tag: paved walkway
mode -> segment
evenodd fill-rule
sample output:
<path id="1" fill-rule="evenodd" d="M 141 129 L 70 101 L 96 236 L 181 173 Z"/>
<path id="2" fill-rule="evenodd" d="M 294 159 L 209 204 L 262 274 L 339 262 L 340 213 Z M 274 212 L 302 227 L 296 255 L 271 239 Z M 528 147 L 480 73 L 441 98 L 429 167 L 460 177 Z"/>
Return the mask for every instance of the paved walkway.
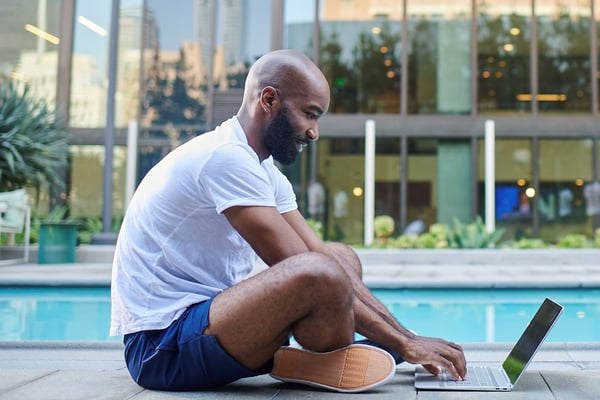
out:
<path id="1" fill-rule="evenodd" d="M 69 343 L 0 343 L 0 400 L 19 400 L 38 399 L 43 400 L 134 399 L 138 400 L 187 398 L 188 399 L 339 399 L 352 397 L 383 400 L 390 399 L 473 399 L 490 398 L 539 400 L 554 399 L 575 400 L 600 399 L 600 353 L 598 345 L 583 345 L 547 344 L 538 354 L 534 362 L 511 393 L 461 393 L 416 391 L 413 386 L 414 366 L 405 363 L 399 366 L 392 381 L 383 386 L 359 395 L 349 395 L 310 389 L 297 385 L 285 384 L 272 379 L 268 375 L 241 380 L 230 385 L 201 392 L 168 393 L 145 390 L 134 383 L 126 371 L 122 356 L 122 345 L 114 343 L 87 344 Z M 505 357 L 509 347 L 501 344 L 487 345 L 474 344 L 464 346 L 469 361 L 495 365 Z"/>
<path id="2" fill-rule="evenodd" d="M 490 398 L 540 400 L 563 399 L 568 400 L 600 399 L 600 343 L 580 344 L 547 343 L 537 355 L 529 369 L 511 393 L 448 392 L 416 391 L 413 386 L 414 366 L 406 363 L 399 366 L 393 380 L 384 386 L 360 395 L 348 395 L 310 389 L 300 386 L 281 383 L 267 376 L 245 379 L 224 387 L 202 392 L 167 393 L 145 390 L 133 383 L 125 368 L 121 343 L 10 342 L 0 342 L 0 400 L 16 399 L 64 400 L 75 399 L 170 399 L 180 398 L 207 399 L 312 399 L 346 398 L 350 397 L 380 399 L 473 399 Z M 422 260 L 399 263 L 392 259 L 383 262 L 367 263 L 365 267 L 365 282 L 377 287 L 533 287 L 600 287 L 600 266 L 594 261 L 599 259 L 596 252 L 590 256 L 593 262 L 572 262 L 567 265 L 559 263 L 537 263 L 526 268 L 509 260 L 488 265 L 474 265 L 464 258 L 440 265 Z M 81 285 L 106 286 L 110 280 L 110 264 L 106 262 L 62 265 L 30 265 L 0 266 L 0 285 Z M 463 344 L 469 361 L 496 365 L 502 362 L 509 349 L 507 344 Z"/>

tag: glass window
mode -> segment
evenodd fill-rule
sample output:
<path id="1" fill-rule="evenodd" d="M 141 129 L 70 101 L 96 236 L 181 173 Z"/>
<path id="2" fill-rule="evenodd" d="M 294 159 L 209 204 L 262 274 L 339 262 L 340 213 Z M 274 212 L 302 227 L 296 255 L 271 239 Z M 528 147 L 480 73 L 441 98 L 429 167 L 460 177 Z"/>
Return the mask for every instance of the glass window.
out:
<path id="1" fill-rule="evenodd" d="M 592 234 L 591 223 L 586 216 L 586 203 L 584 195 L 584 186 L 592 181 L 592 151 L 593 141 L 589 139 L 576 140 L 568 139 L 542 139 L 539 143 L 540 192 L 538 196 L 538 207 L 540 219 L 540 238 L 549 241 L 559 240 L 568 234 L 579 233 Z"/>
<path id="2" fill-rule="evenodd" d="M 75 217 L 81 217 L 98 216 L 102 214 L 103 199 L 101 193 L 101 189 L 103 185 L 103 172 L 105 156 L 104 146 L 96 145 L 88 145 L 84 146 L 71 146 L 71 178 L 72 184 L 69 201 L 71 215 Z M 116 220 L 122 218 L 125 208 L 125 194 L 124 196 L 127 158 L 127 150 L 125 146 L 115 146 L 113 150 L 113 185 L 115 189 L 112 194 L 113 208 L 113 214 Z"/>
<path id="3" fill-rule="evenodd" d="M 408 175 L 407 190 L 407 224 L 419 219 L 425 222 L 426 227 L 437 222 L 437 206 L 438 170 L 437 149 L 438 143 L 437 139 L 421 138 L 408 139 L 408 161 L 407 171 Z"/>
<path id="4" fill-rule="evenodd" d="M 536 14 L 538 21 L 538 62 L 539 80 L 538 107 L 540 111 L 591 111 L 591 104 L 590 59 L 589 55 L 590 43 L 590 2 L 586 0 L 567 0 L 559 2 L 555 0 L 541 0 L 536 2 Z"/>
<path id="5" fill-rule="evenodd" d="M 302 52 L 312 58 L 313 50 L 314 27 L 315 15 L 315 0 L 312 0 L 300 2 L 295 0 L 285 0 L 284 7 L 284 24 L 285 28 L 284 35 L 284 47 Z"/>
<path id="6" fill-rule="evenodd" d="M 375 216 L 382 215 L 389 215 L 395 220 L 396 234 L 401 233 L 401 225 L 400 179 L 401 165 L 400 149 L 401 143 L 399 138 L 377 138 L 375 146 L 376 155 L 375 162 Z"/>
<path id="7" fill-rule="evenodd" d="M 211 33 L 211 18 L 210 1 L 206 0 L 199 1 L 187 0 L 178 1 L 176 6 L 168 2 L 157 0 L 147 0 L 144 21 L 145 38 L 143 44 L 143 73 L 141 117 L 141 127 L 149 127 L 153 125 L 163 126 L 169 124 L 199 125 L 206 121 L 207 85 L 208 56 L 212 48 L 210 43 Z"/>
<path id="8" fill-rule="evenodd" d="M 77 127 L 100 128 L 106 126 L 106 117 L 108 74 L 109 44 L 111 6 L 111 2 L 92 2 L 80 0 L 76 2 L 73 44 L 71 88 L 70 92 L 69 123 L 71 127 Z"/>
<path id="9" fill-rule="evenodd" d="M 30 84 L 33 95 L 45 99 L 50 107 L 54 107 L 56 94 L 57 76 L 60 12 L 61 0 L 2 0 L 0 4 L 0 79 L 12 79 Z"/>
<path id="10" fill-rule="evenodd" d="M 525 139 L 496 139 L 495 144 L 495 220 L 497 228 L 505 229 L 503 240 L 513 240 L 517 241 L 524 238 L 533 236 L 532 199 L 535 195 L 535 191 L 533 185 L 531 140 Z M 478 140 L 478 214 L 483 217 L 485 213 L 485 140 Z"/>
<path id="11" fill-rule="evenodd" d="M 471 0 L 449 1 L 413 0 L 407 2 L 407 11 L 409 18 L 409 36 L 410 42 L 408 83 L 408 112 L 415 114 L 466 114 L 471 112 Z"/>
<path id="12" fill-rule="evenodd" d="M 81 0 L 76 3 L 70 103 L 70 113 L 69 126 L 80 128 L 104 128 L 106 124 L 109 53 L 111 2 L 89 2 Z M 118 43 L 114 121 L 116 127 L 126 127 L 129 121 L 138 119 L 139 99 L 140 48 L 142 44 L 143 17 L 142 0 L 120 0 L 119 38 Z"/>
<path id="13" fill-rule="evenodd" d="M 115 101 L 115 126 L 124 128 L 131 120 L 138 120 L 140 91 L 139 85 L 140 77 L 141 49 L 146 47 L 155 39 L 150 35 L 143 36 L 143 8 L 141 0 L 119 0 L 121 4 L 117 64 L 117 81 Z"/>
<path id="14" fill-rule="evenodd" d="M 594 7 L 595 19 L 594 23 L 596 24 L 596 43 L 597 49 L 598 65 L 600 65 L 600 0 L 594 0 Z M 595 81 L 591 83 L 598 86 L 598 92 L 600 92 L 600 75 L 598 75 L 598 71 L 595 71 L 597 75 Z"/>
<path id="15" fill-rule="evenodd" d="M 377 2 L 365 2 L 348 4 L 346 0 L 323 0 L 319 18 L 320 22 L 320 41 L 319 58 L 321 67 L 332 88 L 332 97 L 329 113 L 400 113 L 400 66 L 401 54 L 402 2 L 390 0 Z"/>
<path id="16" fill-rule="evenodd" d="M 336 138 L 334 139 L 320 139 L 318 148 L 319 154 L 318 174 L 316 182 L 322 186 L 324 197 L 323 202 L 325 206 L 323 218 L 324 231 L 328 240 L 342 241 L 351 244 L 363 244 L 364 202 L 364 138 Z M 396 221 L 397 234 L 400 229 L 400 138 L 376 138 L 375 179 L 375 215 L 389 215 Z M 320 219 L 318 215 L 313 215 L 314 208 L 311 204 L 315 186 L 308 185 L 308 208 L 305 214 L 310 217 Z"/>
<path id="17" fill-rule="evenodd" d="M 478 110 L 482 112 L 527 111 L 531 109 L 531 93 L 530 55 L 531 33 L 530 28 L 531 16 L 531 7 L 529 2 L 502 2 L 498 1 L 490 2 L 483 0 L 479 2 L 478 33 L 477 43 L 478 47 Z"/>
<path id="18" fill-rule="evenodd" d="M 235 0 L 217 2 L 218 10 L 217 42 L 215 51 L 214 70 L 215 75 L 214 79 L 216 87 L 220 90 L 237 89 L 243 89 L 244 82 L 249 68 L 254 61 L 267 52 L 271 50 L 271 0 L 255 0 L 251 1 Z"/>
<path id="19" fill-rule="evenodd" d="M 212 114 L 208 120 L 212 125 L 216 125 L 237 113 L 242 100 L 244 82 L 250 66 L 261 56 L 271 50 L 271 0 L 256 0 L 251 2 L 242 0 L 217 1 L 217 26 L 213 65 L 213 82 L 215 90 L 213 101 L 214 109 Z M 206 41 L 203 36 L 200 42 L 205 43 Z M 204 27 L 200 31 L 205 32 Z M 202 48 L 206 48 L 203 43 Z"/>
<path id="20" fill-rule="evenodd" d="M 323 185 L 326 194 L 327 216 L 324 226 L 324 232 L 329 240 L 341 241 L 351 244 L 359 244 L 363 242 L 364 188 L 364 138 L 344 138 L 326 139 L 319 139 L 318 176 L 318 182 Z"/>

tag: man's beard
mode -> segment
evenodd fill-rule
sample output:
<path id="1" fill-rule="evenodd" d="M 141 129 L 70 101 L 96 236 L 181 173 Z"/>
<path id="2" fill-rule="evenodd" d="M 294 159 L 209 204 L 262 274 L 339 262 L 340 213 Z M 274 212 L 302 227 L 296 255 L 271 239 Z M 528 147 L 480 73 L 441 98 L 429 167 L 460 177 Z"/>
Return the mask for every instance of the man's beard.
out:
<path id="1" fill-rule="evenodd" d="M 285 165 L 291 165 L 295 160 L 299 153 L 297 149 L 298 144 L 296 138 L 293 133 L 293 129 L 288 117 L 288 108 L 283 104 L 274 118 L 265 129 L 265 143 L 268 150 L 275 160 Z"/>

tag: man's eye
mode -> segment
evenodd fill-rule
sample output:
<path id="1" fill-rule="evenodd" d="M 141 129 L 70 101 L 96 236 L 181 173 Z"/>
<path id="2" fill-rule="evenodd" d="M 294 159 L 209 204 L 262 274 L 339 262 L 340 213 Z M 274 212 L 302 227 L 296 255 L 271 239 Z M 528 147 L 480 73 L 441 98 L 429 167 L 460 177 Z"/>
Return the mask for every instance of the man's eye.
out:
<path id="1" fill-rule="evenodd" d="M 308 119 L 318 119 L 319 117 L 319 115 L 313 113 L 307 112 L 306 115 Z"/>

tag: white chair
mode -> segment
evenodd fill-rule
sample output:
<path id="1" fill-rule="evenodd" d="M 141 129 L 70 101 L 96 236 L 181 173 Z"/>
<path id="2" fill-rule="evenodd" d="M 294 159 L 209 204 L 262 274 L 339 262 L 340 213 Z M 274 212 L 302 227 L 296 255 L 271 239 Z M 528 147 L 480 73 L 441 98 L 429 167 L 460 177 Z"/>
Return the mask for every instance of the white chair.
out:
<path id="1" fill-rule="evenodd" d="M 22 261 L 29 262 L 29 251 L 31 215 L 31 210 L 28 201 L 28 195 L 24 189 L 20 189 L 8 192 L 0 192 L 0 233 L 4 232 L 9 234 L 8 239 L 8 245 L 15 246 L 15 235 L 24 231 L 24 253 L 22 258 L 6 259 L 0 261 L 0 263 L 6 263 Z"/>

